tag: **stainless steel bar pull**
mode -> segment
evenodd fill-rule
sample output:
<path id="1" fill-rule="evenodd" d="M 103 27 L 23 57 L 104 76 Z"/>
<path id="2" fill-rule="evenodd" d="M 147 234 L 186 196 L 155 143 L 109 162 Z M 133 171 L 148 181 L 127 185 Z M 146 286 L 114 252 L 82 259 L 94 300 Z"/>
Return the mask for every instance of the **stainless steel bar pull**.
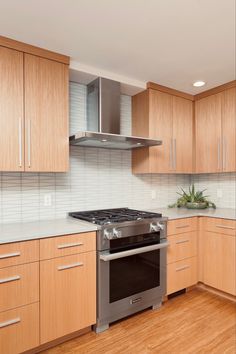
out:
<path id="1" fill-rule="evenodd" d="M 16 276 L 14 276 L 6 278 L 0 279 L 0 284 L 6 283 L 14 281 L 20 280 L 21 277 L 18 275 Z"/>
<path id="2" fill-rule="evenodd" d="M 19 167 L 22 167 L 22 118 L 19 118 L 19 132 L 18 130 L 19 138 L 18 136 L 19 144 Z"/>
<path id="3" fill-rule="evenodd" d="M 78 263 L 72 263 L 74 264 L 60 266 L 57 268 L 58 270 L 59 271 L 73 268 L 82 266 L 85 265 L 81 262 L 76 262 Z"/>
<path id="4" fill-rule="evenodd" d="M 183 266 L 175 269 L 177 270 L 175 271 L 180 271 L 190 268 L 190 266 L 188 265 Z"/>
<path id="5" fill-rule="evenodd" d="M 175 171 L 176 169 L 176 138 L 174 138 L 174 143 L 173 147 L 174 145 L 173 150 L 174 148 L 173 157 L 173 167 Z"/>
<path id="6" fill-rule="evenodd" d="M 170 144 L 170 158 L 169 156 L 170 160 L 170 170 L 173 170 L 173 140 L 171 137 Z"/>
<path id="7" fill-rule="evenodd" d="M 189 242 L 191 240 L 188 239 L 184 239 L 186 240 L 182 240 L 176 241 L 176 244 L 180 244 Z"/>
<path id="8" fill-rule="evenodd" d="M 27 140 L 27 145 L 28 161 L 28 166 L 30 169 L 31 165 L 31 122 L 29 118 L 28 123 L 27 138 L 28 142 Z"/>
<path id="9" fill-rule="evenodd" d="M 73 242 L 75 243 L 70 243 L 58 245 L 57 248 L 60 249 L 68 248 L 73 247 L 85 245 L 81 242 Z"/>
<path id="10" fill-rule="evenodd" d="M 165 242 L 160 244 L 142 247 L 125 251 L 115 253 L 111 254 L 102 254 L 100 255 L 100 259 L 106 262 L 107 261 L 109 261 L 134 255 L 147 252 L 156 250 L 160 249 L 165 248 L 169 245 L 169 242 Z"/>
<path id="11" fill-rule="evenodd" d="M 11 320 L 5 321 L 0 323 L 0 328 L 3 328 L 8 326 L 11 325 L 18 323 L 21 321 L 21 318 L 19 317 L 16 318 Z"/>
<path id="12" fill-rule="evenodd" d="M 235 230 L 235 227 L 231 226 L 217 225 L 215 226 L 219 228 L 226 229 Z"/>
<path id="13" fill-rule="evenodd" d="M 218 170 L 222 169 L 221 168 L 221 140 L 222 139 L 218 138 L 217 152 L 218 156 L 217 159 L 218 157 Z"/>
<path id="14" fill-rule="evenodd" d="M 189 225 L 178 225 L 180 226 L 176 226 L 176 228 L 186 228 L 191 226 Z"/>
<path id="15" fill-rule="evenodd" d="M 0 255 L 0 259 L 2 259 L 14 257 L 20 256 L 21 253 L 19 252 L 11 252 L 13 253 L 2 254 Z"/>

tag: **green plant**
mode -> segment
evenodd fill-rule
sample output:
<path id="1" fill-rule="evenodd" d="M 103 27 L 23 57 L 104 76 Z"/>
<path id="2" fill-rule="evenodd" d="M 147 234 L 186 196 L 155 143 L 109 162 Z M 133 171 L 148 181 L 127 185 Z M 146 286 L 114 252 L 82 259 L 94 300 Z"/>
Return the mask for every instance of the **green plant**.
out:
<path id="1" fill-rule="evenodd" d="M 181 191 L 183 192 L 177 192 L 178 195 L 180 195 L 180 198 L 178 198 L 176 203 L 173 204 L 168 206 L 170 208 L 176 207 L 181 208 L 179 207 L 184 207 L 188 204 L 186 203 L 202 203 L 206 204 L 206 207 L 211 207 L 215 209 L 216 207 L 216 205 L 212 202 L 207 199 L 208 196 L 203 194 L 204 193 L 206 189 L 201 191 L 195 191 L 195 188 L 194 183 L 193 185 L 189 187 L 189 191 L 188 193 L 183 190 L 185 189 L 181 188 Z"/>

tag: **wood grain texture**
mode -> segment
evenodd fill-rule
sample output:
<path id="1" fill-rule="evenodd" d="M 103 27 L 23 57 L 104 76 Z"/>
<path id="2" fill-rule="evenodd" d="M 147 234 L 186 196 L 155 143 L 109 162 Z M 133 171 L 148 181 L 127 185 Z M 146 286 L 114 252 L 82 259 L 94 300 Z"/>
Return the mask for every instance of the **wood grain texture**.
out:
<path id="1" fill-rule="evenodd" d="M 168 240 L 170 244 L 167 251 L 167 264 L 168 264 L 188 258 L 195 256 L 197 256 L 197 231 L 193 231 L 191 232 L 187 232 L 182 234 L 174 235 L 168 237 Z"/>
<path id="2" fill-rule="evenodd" d="M 23 99 L 23 53 L 11 49 L 0 47 L 0 127 L 0 171 L 19 171 L 24 170 L 24 122 Z M 20 144 L 22 150 L 20 155 Z"/>
<path id="3" fill-rule="evenodd" d="M 31 240 L 33 241 L 18 242 L 6 244 L 1 244 L 0 247 L 0 268 L 9 267 L 9 266 L 18 265 L 26 263 L 34 262 L 39 260 L 39 241 L 37 240 Z M 13 253 L 19 253 L 19 255 L 11 257 L 12 252 Z"/>
<path id="4" fill-rule="evenodd" d="M 167 228 L 167 235 L 172 235 L 181 234 L 187 232 L 196 231 L 198 227 L 198 218 L 196 217 L 192 217 L 190 218 L 184 218 L 172 220 L 168 221 Z"/>
<path id="5" fill-rule="evenodd" d="M 222 94 L 220 93 L 215 95 L 207 97 L 197 101 L 195 104 L 195 108 L 196 140 L 196 173 L 211 173 L 218 172 L 222 171 L 222 150 L 221 127 L 221 116 Z"/>
<path id="6" fill-rule="evenodd" d="M 222 117 L 222 133 L 223 155 L 223 172 L 236 172 L 236 87 L 223 91 Z"/>
<path id="7" fill-rule="evenodd" d="M 96 322 L 96 252 L 89 252 L 81 254 L 63 257 L 50 260 L 40 261 L 40 322 L 41 334 L 40 345 L 60 337 L 89 326 Z M 72 265 L 80 261 L 84 265 L 68 269 L 58 270 L 60 266 Z"/>
<path id="8" fill-rule="evenodd" d="M 222 85 L 216 87 L 209 90 L 204 91 L 194 96 L 194 100 L 196 101 L 203 98 L 214 95 L 221 92 L 231 88 L 236 87 L 236 80 L 232 80 L 234 81 L 231 81 Z"/>
<path id="9" fill-rule="evenodd" d="M 173 147 L 174 169 L 176 173 L 192 173 L 193 169 L 193 102 L 189 100 L 179 97 L 174 96 L 173 99 Z"/>
<path id="10" fill-rule="evenodd" d="M 234 236 L 236 237 L 236 220 L 230 220 L 226 219 L 216 218 L 205 217 L 204 220 L 204 230 L 222 234 Z"/>
<path id="11" fill-rule="evenodd" d="M 223 354 L 235 354 L 236 329 L 235 306 L 232 302 L 221 298 L 218 296 L 199 289 L 195 289 L 185 294 L 172 299 L 168 301 L 157 311 L 147 310 L 123 320 L 113 324 L 109 330 L 101 334 L 97 335 L 93 332 L 91 332 L 61 345 L 50 350 L 44 351 L 43 354 L 66 354 L 70 353 L 77 354 L 87 353 L 92 354 L 158 354 L 201 354 L 206 353 Z"/>
<path id="12" fill-rule="evenodd" d="M 25 125 L 26 129 L 25 148 L 25 170 L 29 172 L 64 172 L 68 171 L 69 165 L 69 148 L 68 125 L 68 66 L 54 61 L 27 54 L 24 55 L 25 93 Z"/>
<path id="13" fill-rule="evenodd" d="M 197 284 L 198 280 L 197 269 L 197 257 L 192 257 L 176 262 L 167 265 L 167 295 L 188 287 L 193 286 L 191 285 Z"/>
<path id="14" fill-rule="evenodd" d="M 203 269 L 203 280 L 205 284 L 233 295 L 236 295 L 236 237 L 217 233 L 211 232 L 206 231 L 204 235 L 204 256 L 203 260 L 204 264 Z"/>
<path id="15" fill-rule="evenodd" d="M 14 308 L 40 301 L 39 300 L 39 262 L 36 262 L 23 265 L 4 268 L 0 270 L 0 312 L 9 310 Z M 15 276 L 19 276 L 20 279 L 3 283 L 1 282 Z"/>
<path id="16" fill-rule="evenodd" d="M 153 89 L 166 93 L 170 94 L 174 96 L 183 98 L 187 99 L 191 101 L 194 101 L 194 96 L 190 94 L 177 90 L 164 86 L 152 82 L 148 82 L 147 85 L 147 89 Z"/>
<path id="17" fill-rule="evenodd" d="M 43 239 L 40 240 L 40 258 L 41 260 L 59 257 L 91 251 L 96 251 L 96 232 L 89 232 L 87 233 L 76 234 Z M 80 244 L 77 247 L 76 244 Z"/>
<path id="18" fill-rule="evenodd" d="M 18 318 L 20 319 L 20 322 L 8 326 L 0 329 L 0 353 L 5 354 L 18 354 L 35 347 L 39 345 L 39 307 L 38 303 L 37 303 L 22 307 L 12 310 L 0 313 L 0 323 Z"/>
<path id="19" fill-rule="evenodd" d="M 60 54 L 44 49 L 31 45 L 14 40 L 6 37 L 0 36 L 0 46 L 1 46 L 17 50 L 23 52 L 31 54 L 60 62 L 69 65 L 70 59 L 69 57 L 64 55 Z"/>

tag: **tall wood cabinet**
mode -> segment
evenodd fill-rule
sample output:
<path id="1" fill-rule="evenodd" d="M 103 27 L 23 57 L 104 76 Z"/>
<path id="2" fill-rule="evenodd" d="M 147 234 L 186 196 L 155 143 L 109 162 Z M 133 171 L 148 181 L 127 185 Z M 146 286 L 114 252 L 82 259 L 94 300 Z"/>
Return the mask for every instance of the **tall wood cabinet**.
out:
<path id="1" fill-rule="evenodd" d="M 68 121 L 68 68 L 69 58 L 15 41 L 0 37 L 0 148 L 1 152 L 0 159 L 0 171 L 55 172 L 63 172 L 68 170 L 69 154 Z"/>
<path id="2" fill-rule="evenodd" d="M 200 99 L 195 102 L 195 118 L 196 140 L 196 173 L 202 173 L 227 172 L 232 172 L 236 171 L 236 100 L 236 88 L 234 87 L 212 95 Z"/>
<path id="3" fill-rule="evenodd" d="M 192 155 L 193 133 L 193 102 L 189 99 L 180 97 L 153 89 L 147 89 L 147 90 L 132 97 L 132 119 L 133 129 L 132 134 L 136 136 L 143 136 L 155 139 L 162 139 L 162 145 L 154 147 L 140 149 L 133 151 L 132 160 L 133 173 L 192 173 Z"/>

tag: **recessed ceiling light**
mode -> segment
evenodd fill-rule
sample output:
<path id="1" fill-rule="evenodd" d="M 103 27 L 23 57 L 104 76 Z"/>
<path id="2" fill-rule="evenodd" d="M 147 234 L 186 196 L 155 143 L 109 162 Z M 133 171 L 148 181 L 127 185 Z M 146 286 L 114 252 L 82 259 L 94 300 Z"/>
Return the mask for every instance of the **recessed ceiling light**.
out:
<path id="1" fill-rule="evenodd" d="M 193 83 L 193 86 L 196 87 L 200 87 L 205 85 L 206 83 L 203 81 L 197 81 Z"/>

